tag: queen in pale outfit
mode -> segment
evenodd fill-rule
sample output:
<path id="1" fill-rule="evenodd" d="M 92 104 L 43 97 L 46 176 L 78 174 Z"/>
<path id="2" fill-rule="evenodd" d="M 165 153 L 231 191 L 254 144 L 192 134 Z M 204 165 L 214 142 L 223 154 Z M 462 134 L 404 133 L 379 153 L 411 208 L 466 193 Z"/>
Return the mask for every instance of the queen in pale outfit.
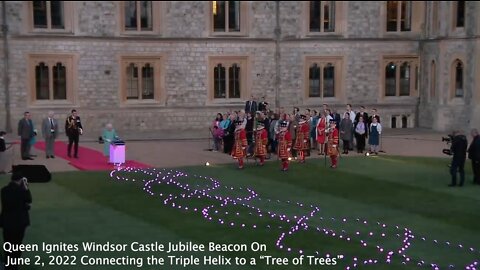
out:
<path id="1" fill-rule="evenodd" d="M 113 125 L 110 123 L 108 123 L 105 128 L 103 132 L 102 137 L 104 141 L 104 155 L 108 157 L 109 155 L 110 146 L 111 142 L 118 138 L 118 137 L 115 130 L 113 129 Z"/>

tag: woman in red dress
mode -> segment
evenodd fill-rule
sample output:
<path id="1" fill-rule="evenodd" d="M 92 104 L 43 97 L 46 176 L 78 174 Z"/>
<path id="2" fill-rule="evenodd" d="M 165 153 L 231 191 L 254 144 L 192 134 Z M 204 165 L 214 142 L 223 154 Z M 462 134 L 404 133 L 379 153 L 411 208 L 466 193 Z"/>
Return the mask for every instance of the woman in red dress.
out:
<path id="1" fill-rule="evenodd" d="M 327 127 L 327 120 L 325 114 L 326 113 L 321 113 L 321 117 L 318 121 L 316 128 L 316 138 L 318 145 L 318 155 L 324 155 L 325 153 L 325 149 L 326 133 L 325 131 Z"/>

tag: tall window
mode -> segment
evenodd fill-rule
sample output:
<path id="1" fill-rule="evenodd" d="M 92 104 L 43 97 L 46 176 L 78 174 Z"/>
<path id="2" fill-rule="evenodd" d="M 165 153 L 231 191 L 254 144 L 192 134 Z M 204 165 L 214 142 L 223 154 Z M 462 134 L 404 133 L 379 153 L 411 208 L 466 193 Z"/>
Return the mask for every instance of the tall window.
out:
<path id="1" fill-rule="evenodd" d="M 412 17 L 412 1 L 387 1 L 387 5 L 386 20 L 387 21 L 386 28 L 386 32 L 396 32 L 411 31 Z"/>
<path id="2" fill-rule="evenodd" d="M 247 84 L 246 86 L 247 78 L 247 57 L 211 57 L 209 65 L 210 70 L 209 73 L 209 86 L 209 96 L 211 100 L 218 100 L 239 99 L 247 97 Z"/>
<path id="3" fill-rule="evenodd" d="M 241 69 L 239 64 L 234 63 L 226 67 L 219 63 L 214 69 L 214 98 L 218 99 L 240 98 L 241 94 Z M 228 70 L 228 72 L 225 71 Z"/>
<path id="4" fill-rule="evenodd" d="M 126 99 L 154 99 L 154 77 L 153 79 L 154 69 L 150 63 L 137 63 L 131 62 L 126 69 L 126 88 L 127 90 L 126 95 Z"/>
<path id="5" fill-rule="evenodd" d="M 309 69 L 309 90 L 308 97 L 335 97 L 335 68 L 334 64 L 330 63 L 312 63 Z"/>
<path id="6" fill-rule="evenodd" d="M 453 10 L 454 12 L 454 21 L 455 27 L 460 28 L 465 26 L 465 1 L 453 1 L 452 3 L 454 6 Z"/>
<path id="7" fill-rule="evenodd" d="M 124 1 L 124 31 L 153 31 L 154 26 L 153 17 L 153 5 L 152 1 Z"/>
<path id="8" fill-rule="evenodd" d="M 55 63 L 49 62 L 51 63 L 39 62 L 35 67 L 35 86 L 36 100 L 67 100 L 67 77 L 66 68 L 64 64 L 60 62 Z"/>
<path id="9" fill-rule="evenodd" d="M 384 64 L 384 80 L 385 96 L 414 96 L 418 91 L 418 77 L 419 69 L 418 58 L 414 57 L 411 58 L 385 59 Z"/>
<path id="10" fill-rule="evenodd" d="M 432 10 L 431 29 L 431 34 L 435 35 L 438 33 L 439 25 L 438 13 L 439 11 L 439 2 L 437 1 L 432 1 Z"/>
<path id="11" fill-rule="evenodd" d="M 430 96 L 431 98 L 435 97 L 436 93 L 436 66 L 435 61 L 432 60 L 431 65 L 431 72 L 430 89 Z"/>
<path id="12" fill-rule="evenodd" d="M 241 9 L 241 1 L 212 1 L 213 30 L 213 32 L 223 32 L 240 33 L 242 29 L 241 28 L 242 19 L 243 15 Z"/>
<path id="13" fill-rule="evenodd" d="M 335 32 L 335 1 L 310 1 L 309 24 L 309 32 Z"/>
<path id="14" fill-rule="evenodd" d="M 464 82 L 463 77 L 464 79 L 464 69 L 463 64 L 461 60 L 457 59 L 453 64 L 454 82 L 453 96 L 461 98 L 464 97 Z"/>
<path id="15" fill-rule="evenodd" d="M 30 55 L 29 61 L 30 63 L 30 73 L 29 80 L 31 87 L 31 102 L 44 101 L 73 101 L 73 61 L 73 57 L 69 55 Z"/>
<path id="16" fill-rule="evenodd" d="M 161 90 L 161 58 L 157 56 L 147 57 L 125 56 L 122 60 L 122 95 L 124 101 L 140 101 L 144 100 L 149 101 L 156 101 L 160 100 Z"/>
<path id="17" fill-rule="evenodd" d="M 65 28 L 64 1 L 32 1 L 33 23 L 33 29 L 45 29 L 52 30 L 59 29 L 64 30 Z"/>
<path id="18" fill-rule="evenodd" d="M 322 56 L 310 56 L 306 58 L 305 65 L 305 98 L 333 98 L 339 96 L 341 83 L 341 77 L 343 58 L 335 56 L 324 57 Z"/>

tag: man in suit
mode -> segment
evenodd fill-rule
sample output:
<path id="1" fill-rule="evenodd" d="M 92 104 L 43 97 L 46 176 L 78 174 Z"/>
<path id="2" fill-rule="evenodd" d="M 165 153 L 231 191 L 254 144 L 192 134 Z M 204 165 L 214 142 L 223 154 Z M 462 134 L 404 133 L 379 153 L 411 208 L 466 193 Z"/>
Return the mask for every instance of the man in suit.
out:
<path id="1" fill-rule="evenodd" d="M 264 97 L 263 95 L 262 100 L 258 105 L 258 111 L 263 112 L 261 113 L 266 113 L 268 104 L 265 100 L 265 95 Z"/>
<path id="2" fill-rule="evenodd" d="M 468 158 L 471 159 L 472 163 L 472 169 L 474 177 L 473 182 L 474 184 L 479 185 L 480 185 L 480 136 L 477 129 L 472 129 L 471 131 L 472 141 L 468 149 Z"/>
<path id="3" fill-rule="evenodd" d="M 250 100 L 247 101 L 245 105 L 245 113 L 246 113 L 250 112 L 252 116 L 253 115 L 256 113 L 257 109 L 257 103 L 253 95 L 252 94 Z"/>
<path id="4" fill-rule="evenodd" d="M 3 233 L 4 243 L 8 242 L 15 246 L 22 244 L 26 229 L 30 224 L 29 213 L 30 205 L 32 202 L 32 197 L 28 186 L 27 179 L 23 177 L 20 172 L 14 172 L 11 178 L 11 182 L 1 190 L 1 208 L 0 221 L 3 228 Z M 21 257 L 21 251 L 5 252 L 5 257 L 6 267 L 7 270 L 14 269 L 18 269 L 18 265 L 9 265 L 9 262 L 14 262 Z"/>
<path id="5" fill-rule="evenodd" d="M 68 153 L 68 157 L 71 157 L 71 152 L 72 144 L 74 144 L 74 157 L 78 159 L 78 150 L 79 136 L 83 134 L 83 129 L 80 118 L 77 114 L 77 112 L 74 108 L 71 112 L 71 115 L 67 117 L 65 124 L 65 130 L 67 135 L 69 139 L 68 150 L 67 155 Z"/>
<path id="6" fill-rule="evenodd" d="M 339 129 L 341 118 L 340 114 L 339 114 L 335 108 L 332 108 L 332 112 L 331 116 L 332 118 L 335 122 L 335 128 L 338 129 Z"/>
<path id="7" fill-rule="evenodd" d="M 451 184 L 448 187 L 452 187 L 456 186 L 456 176 L 458 171 L 460 175 L 460 182 L 459 186 L 463 186 L 465 178 L 464 170 L 464 166 L 466 158 L 468 144 L 466 136 L 462 134 L 463 133 L 460 130 L 454 131 L 453 136 L 451 147 L 451 151 L 453 155 L 452 161 L 450 167 L 450 171 L 452 178 Z"/>
<path id="8" fill-rule="evenodd" d="M 46 148 L 45 153 L 46 151 L 46 158 L 55 158 L 54 153 L 54 144 L 58 134 L 58 123 L 56 119 L 54 118 L 54 114 L 53 110 L 48 112 L 48 117 L 43 120 L 42 123 L 42 134 L 45 140 Z"/>
<path id="9" fill-rule="evenodd" d="M 35 135 L 33 127 L 33 123 L 30 117 L 30 113 L 28 111 L 24 113 L 24 118 L 21 119 L 18 124 L 18 136 L 20 136 L 21 140 L 21 154 L 22 160 L 32 160 L 34 159 L 30 157 L 30 147 L 31 149 L 30 141 Z"/>

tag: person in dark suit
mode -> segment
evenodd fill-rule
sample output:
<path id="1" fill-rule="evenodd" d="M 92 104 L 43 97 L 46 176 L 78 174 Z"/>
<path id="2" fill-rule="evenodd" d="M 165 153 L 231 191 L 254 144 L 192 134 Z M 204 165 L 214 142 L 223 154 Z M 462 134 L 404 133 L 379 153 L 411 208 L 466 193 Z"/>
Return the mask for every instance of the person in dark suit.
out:
<path id="1" fill-rule="evenodd" d="M 261 113 L 265 113 L 267 112 L 267 108 L 268 104 L 265 100 L 265 95 L 264 97 L 263 95 L 262 100 L 258 105 L 258 111 L 263 112 Z"/>
<path id="2" fill-rule="evenodd" d="M 74 144 L 74 157 L 78 159 L 78 150 L 79 136 L 83 134 L 83 129 L 80 118 L 77 114 L 77 112 L 74 108 L 71 112 L 71 115 L 67 117 L 65 124 L 65 130 L 67 135 L 69 139 L 68 150 L 67 155 L 68 153 L 68 157 L 71 157 L 71 152 L 72 144 Z"/>
<path id="3" fill-rule="evenodd" d="M 3 235 L 4 243 L 8 242 L 14 245 L 22 244 L 26 229 L 30 224 L 29 212 L 32 201 L 32 197 L 28 186 L 27 179 L 23 177 L 20 172 L 14 172 L 11 178 L 11 182 L 1 190 L 1 201 L 2 205 L 1 208 L 0 221 L 3 228 Z M 21 251 L 15 251 L 11 252 L 5 252 L 5 261 L 7 264 L 21 257 Z M 18 266 L 14 265 L 5 266 L 7 270 L 14 269 L 18 269 Z"/>
<path id="4" fill-rule="evenodd" d="M 331 116 L 333 120 L 334 120 L 336 124 L 336 128 L 339 129 L 340 123 L 342 119 L 340 115 L 334 107 L 332 110 L 332 112 Z"/>
<path id="5" fill-rule="evenodd" d="M 465 178 L 464 167 L 466 156 L 468 144 L 466 136 L 459 131 L 454 131 L 453 136 L 451 148 L 451 152 L 453 153 L 453 157 L 450 168 L 450 172 L 452 177 L 451 183 L 448 187 L 452 187 L 456 186 L 456 175 L 458 170 L 460 177 L 460 182 L 459 186 L 463 186 Z"/>
<path id="6" fill-rule="evenodd" d="M 57 119 L 54 118 L 54 112 L 49 110 L 48 117 L 43 120 L 42 123 L 42 134 L 45 140 L 46 147 L 45 152 L 46 154 L 46 158 L 54 158 L 54 144 L 58 134 L 58 124 Z"/>
<path id="7" fill-rule="evenodd" d="M 31 146 L 30 141 L 35 135 L 32 121 L 30 118 L 30 114 L 28 111 L 24 113 L 24 118 L 21 119 L 18 124 L 18 136 L 20 136 L 21 140 L 21 154 L 22 160 L 32 160 L 34 159 L 30 157 L 30 150 Z"/>
<path id="8" fill-rule="evenodd" d="M 245 105 L 245 113 L 251 113 L 251 115 L 254 115 L 256 113 L 257 109 L 257 103 L 253 95 L 252 94 L 250 100 L 247 101 Z"/>
<path id="9" fill-rule="evenodd" d="M 468 149 L 468 157 L 472 162 L 472 169 L 474 177 L 473 180 L 473 184 L 480 185 L 480 136 L 477 129 L 472 129 L 471 134 L 473 140 L 472 141 Z"/>

